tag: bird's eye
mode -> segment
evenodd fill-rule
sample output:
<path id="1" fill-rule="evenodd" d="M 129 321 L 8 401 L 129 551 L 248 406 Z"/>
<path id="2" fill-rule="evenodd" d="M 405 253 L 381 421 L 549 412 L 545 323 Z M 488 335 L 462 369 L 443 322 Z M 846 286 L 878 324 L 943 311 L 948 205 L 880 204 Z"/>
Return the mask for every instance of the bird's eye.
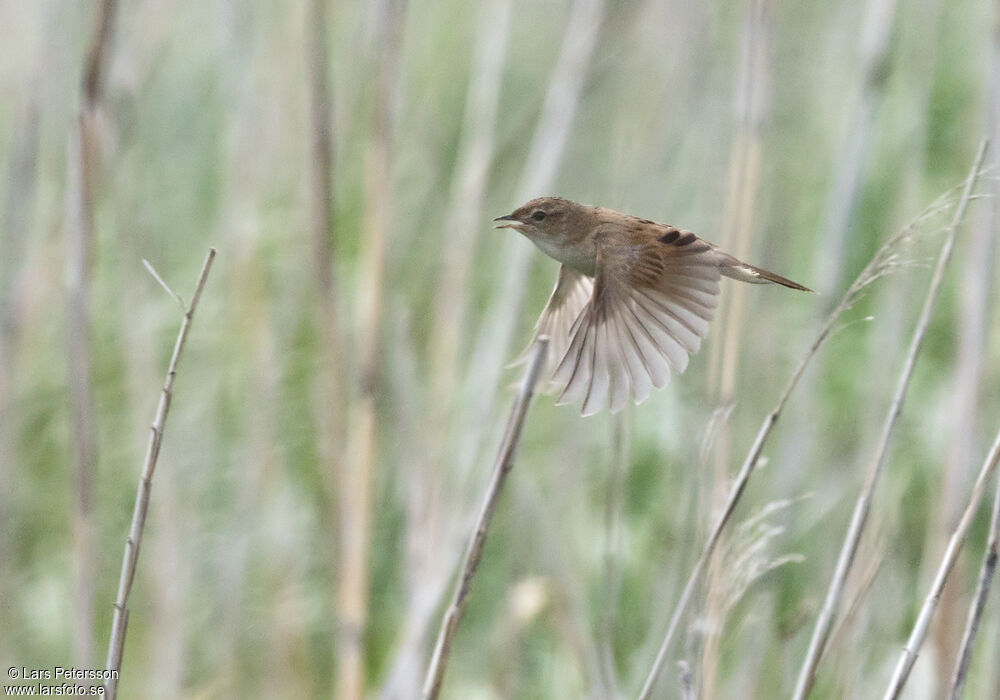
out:
<path id="1" fill-rule="evenodd" d="M 540 210 L 536 210 L 531 216 L 534 221 L 539 222 L 545 219 L 546 215 L 544 211 Z"/>

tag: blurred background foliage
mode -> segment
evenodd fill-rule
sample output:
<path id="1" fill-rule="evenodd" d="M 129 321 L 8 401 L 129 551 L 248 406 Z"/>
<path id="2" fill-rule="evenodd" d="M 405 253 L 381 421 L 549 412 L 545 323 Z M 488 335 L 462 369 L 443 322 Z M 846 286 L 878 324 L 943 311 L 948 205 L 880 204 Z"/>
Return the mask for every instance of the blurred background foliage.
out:
<path id="1" fill-rule="evenodd" d="M 815 296 L 727 283 L 712 334 L 685 374 L 637 408 L 587 419 L 543 396 L 535 402 L 448 670 L 445 698 L 634 697 L 731 477 L 821 320 L 882 242 L 964 178 L 980 139 L 996 131 L 1000 81 L 997 4 L 983 0 L 758 0 L 694 3 L 677 0 L 389 0 L 361 1 L 151 0 L 129 3 L 0 0 L 0 518 L 0 657 L 8 667 L 102 666 L 124 542 L 146 441 L 181 312 L 143 268 L 144 257 L 187 300 L 208 246 L 219 250 L 179 371 L 134 591 L 121 685 L 123 697 L 416 697 L 447 591 L 490 467 L 518 371 L 504 368 L 526 341 L 555 276 L 557 264 L 489 221 L 535 195 L 556 194 L 678 225 L 817 290 Z M 878 281 L 840 323 L 790 403 L 668 660 L 657 696 L 779 697 L 791 692 L 923 298 L 950 208 L 916 228 L 897 273 Z M 907 400 L 848 590 L 849 613 L 835 631 L 813 697 L 873 697 L 885 684 L 999 419 L 995 200 L 972 204 Z M 950 674 L 990 519 L 982 509 L 906 696 L 937 697 Z M 968 697 L 1000 697 L 1000 607 L 993 595 L 970 673 Z M 73 174 L 82 166 L 93 184 L 82 249 L 75 245 Z M 91 99 L 82 88 L 87 52 L 103 47 L 101 83 Z M 103 43 L 94 40 L 97 18 L 110 10 L 112 28 Z M 74 146 L 79 124 L 96 146 L 86 158 Z M 991 195 L 997 180 L 984 176 L 976 191 Z"/>

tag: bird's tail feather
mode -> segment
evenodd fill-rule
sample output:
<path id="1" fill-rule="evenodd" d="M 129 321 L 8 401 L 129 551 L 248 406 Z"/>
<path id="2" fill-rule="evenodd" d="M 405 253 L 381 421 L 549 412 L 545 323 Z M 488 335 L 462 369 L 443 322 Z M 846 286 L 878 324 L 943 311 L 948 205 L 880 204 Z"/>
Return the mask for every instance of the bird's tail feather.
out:
<path id="1" fill-rule="evenodd" d="M 796 290 L 812 292 L 813 290 L 777 274 L 741 261 L 727 254 L 720 253 L 720 271 L 723 275 L 740 281 L 757 284 L 774 283 Z"/>

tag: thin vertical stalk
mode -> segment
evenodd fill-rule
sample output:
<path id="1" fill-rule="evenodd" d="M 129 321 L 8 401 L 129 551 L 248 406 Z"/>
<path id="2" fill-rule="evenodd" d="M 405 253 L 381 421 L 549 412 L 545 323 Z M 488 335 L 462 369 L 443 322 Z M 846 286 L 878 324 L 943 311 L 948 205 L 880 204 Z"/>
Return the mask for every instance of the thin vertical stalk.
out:
<path id="1" fill-rule="evenodd" d="M 960 264 L 962 283 L 957 291 L 961 300 L 957 305 L 956 350 L 951 408 L 948 412 L 951 423 L 947 460 L 938 478 L 938 489 L 933 502 L 936 511 L 927 518 L 928 533 L 921 560 L 925 567 L 939 558 L 945 546 L 947 533 L 960 515 L 964 493 L 973 477 L 976 444 L 984 437 L 981 416 L 983 405 L 983 383 L 987 375 L 990 317 L 995 298 L 996 282 L 994 271 L 996 258 L 997 200 L 1000 190 L 996 180 L 983 183 L 993 197 L 970 218 L 970 227 Z M 951 583 L 944 589 L 937 622 L 932 631 L 939 697 L 947 693 L 953 660 L 959 653 L 963 602 L 960 581 L 965 580 L 964 561 L 960 560 Z M 997 142 L 998 100 L 996 40 L 994 35 L 991 48 L 994 55 L 985 117 L 993 143 Z M 925 82 L 929 106 L 934 71 L 927 71 Z M 923 568 L 921 580 L 927 580 L 930 571 Z M 940 9 L 932 6 L 927 9 L 939 17 Z M 941 23 L 935 22 L 932 30 L 939 31 Z M 918 172 L 927 172 L 921 162 Z M 916 153 L 925 154 L 924 149 L 913 149 Z M 927 47 L 926 52 L 933 55 L 932 47 Z"/>
<path id="2" fill-rule="evenodd" d="M 965 183 L 962 194 L 939 255 L 937 263 L 881 433 L 880 440 L 863 487 L 858 497 L 836 567 L 823 606 L 817 620 L 806 657 L 801 668 L 794 696 L 795 700 L 804 700 L 813 688 L 817 668 L 826 647 L 836 612 L 839 608 L 846 580 L 853 563 L 867 520 L 875 488 L 884 466 L 889 443 L 902 408 L 920 349 L 931 317 L 952 251 L 959 226 L 964 217 L 972 190 L 979 175 L 988 143 L 983 140 Z"/>
<path id="3" fill-rule="evenodd" d="M 328 0 L 311 0 L 306 27 L 308 46 L 307 64 L 309 87 L 311 162 L 310 184 L 311 222 L 315 271 L 318 286 L 324 297 L 332 294 L 333 284 L 333 243 L 332 239 L 333 217 L 333 136 L 331 124 L 331 89 L 329 83 L 327 10 Z"/>
<path id="4" fill-rule="evenodd" d="M 481 238 L 482 209 L 495 147 L 497 115 L 512 12 L 512 0 L 488 0 L 479 6 L 461 136 L 450 186 L 449 202 L 441 235 L 441 267 L 434 307 L 432 331 L 428 334 L 429 372 L 427 410 L 421 408 L 409 418 L 419 418 L 426 449 L 416 449 L 401 475 L 406 482 L 406 508 L 407 526 L 406 609 L 395 656 L 380 692 L 382 698 L 408 697 L 419 682 L 424 663 L 426 640 L 435 620 L 438 604 L 445 596 L 450 579 L 447 575 L 461 555 L 462 540 L 444 531 L 454 511 L 447 496 L 454 462 L 452 430 L 466 404 L 458 377 L 464 376 L 463 347 L 467 334 L 471 283 L 476 244 Z M 401 412 L 413 410 L 411 402 L 393 402 Z"/>
<path id="5" fill-rule="evenodd" d="M 969 382 L 967 391 L 978 399 L 978 386 L 973 387 L 974 378 L 980 375 L 989 347 L 986 331 L 990 326 L 988 320 L 993 301 L 994 277 L 991 263 L 996 259 L 996 244 L 995 235 L 998 219 L 998 199 L 1000 195 L 1000 182 L 993 178 L 989 183 L 992 196 L 987 209 L 973 230 L 967 252 L 967 266 L 970 283 L 961 287 L 966 297 L 962 307 L 962 319 L 970 316 L 965 334 L 960 331 L 960 357 L 966 349 L 970 355 L 959 362 L 957 381 L 964 379 Z M 1000 525 L 1000 483 L 998 483 L 989 539 L 980 572 L 974 601 L 969 610 L 966 626 L 954 661 L 955 666 L 951 679 L 950 698 L 957 700 L 962 694 L 981 618 L 995 569 Z M 991 69 L 989 99 L 986 108 L 987 127 L 994 140 L 1000 139 L 1000 25 L 994 25 L 991 46 Z M 971 435 L 975 432 L 964 427 L 954 439 L 959 442 L 961 452 L 954 459 L 953 465 L 963 465 L 969 462 Z M 955 425 L 975 426 L 975 411 L 965 416 L 967 423 L 961 424 L 956 416 Z M 970 359 L 979 363 L 978 372 L 967 366 Z M 974 409 L 977 403 L 971 399 L 965 405 L 967 409 Z M 1000 682 L 1000 673 L 995 673 L 995 679 Z M 974 324 L 973 319 L 979 320 L 980 325 Z M 998 9 L 994 2 L 994 12 Z"/>
<path id="6" fill-rule="evenodd" d="M 951 537 L 930 589 L 926 597 L 910 636 L 897 664 L 888 688 L 884 696 L 884 700 L 894 700 L 899 697 L 915 662 L 942 593 L 944 586 L 962 548 L 976 512 L 984 494 L 988 481 L 993 475 L 1000 460 L 1000 431 L 998 431 L 988 455 L 982 466 L 962 516 Z"/>
<path id="7" fill-rule="evenodd" d="M 327 9 L 329 0 L 311 0 L 306 31 L 308 40 L 307 68 L 309 84 L 310 130 L 310 223 L 315 281 L 319 298 L 317 322 L 323 338 L 323 374 L 324 378 L 322 422 L 325 438 L 323 448 L 326 464 L 332 461 L 333 446 L 342 436 L 339 409 L 343 404 L 339 359 L 343 344 L 340 334 L 338 301 L 339 289 L 336 271 L 334 224 L 334 142 L 332 120 L 332 92 L 329 75 L 329 38 Z"/>
<path id="8" fill-rule="evenodd" d="M 74 653 L 78 664 L 85 667 L 93 666 L 94 580 L 94 563 L 93 485 L 97 459 L 97 434 L 91 373 L 91 291 L 92 253 L 95 244 L 94 223 L 97 179 L 99 167 L 99 150 L 96 115 L 104 88 L 105 66 L 117 4 L 116 0 L 104 0 L 99 7 L 94 31 L 87 51 L 82 78 L 82 100 L 73 131 L 70 135 L 67 156 L 67 240 L 68 244 L 67 353 L 69 368 L 69 393 L 72 418 L 75 470 L 75 499 L 73 516 L 75 593 L 74 618 Z"/>
<path id="9" fill-rule="evenodd" d="M 466 604 L 473 580 L 480 564 L 489 528 L 507 477 L 514 465 L 514 458 L 524 423 L 545 358 L 549 339 L 542 335 L 537 341 L 518 393 L 510 413 L 504 435 L 494 464 L 493 473 L 489 484 L 464 557 L 462 566 L 451 601 L 444 614 L 432 657 L 427 672 L 423 689 L 423 700 L 433 700 L 438 697 L 451 652 L 452 644 Z"/>
<path id="10" fill-rule="evenodd" d="M 0 249 L 5 253 L 0 258 L 0 561 L 12 562 L 13 522 L 11 517 L 14 489 L 15 456 L 17 452 L 18 421 L 15 413 L 13 396 L 18 376 L 17 356 L 24 319 L 20 299 L 25 281 L 33 278 L 26 256 L 27 246 L 34 222 L 35 210 L 34 200 L 38 185 L 39 130 L 37 105 L 32 100 L 14 128 L 8 150 L 7 188 L 0 228 Z M 10 566 L 0 569 L 0 600 L 12 600 L 12 580 Z M 11 658 L 13 650 L 7 646 L 14 640 L 0 639 L 0 657 Z M 0 614 L 0 626 L 7 627 L 13 623 L 6 611 Z"/>
<path id="11" fill-rule="evenodd" d="M 639 696 L 640 700 L 646 700 L 650 697 L 666 660 L 666 656 L 682 617 L 688 606 L 697 582 L 755 469 L 764 447 L 793 390 L 797 387 L 806 369 L 830 334 L 839 318 L 855 302 L 866 287 L 893 269 L 895 250 L 900 244 L 921 222 L 942 209 L 944 205 L 935 204 L 886 241 L 860 273 L 825 320 L 816 336 L 790 377 L 773 409 L 766 417 L 734 481 L 725 504 L 687 581 L 670 620 L 668 628 Z"/>
<path id="12" fill-rule="evenodd" d="M 499 98 L 507 52 L 512 0 L 490 0 L 480 5 L 474 57 L 466 99 L 463 124 L 457 159 L 450 187 L 448 212 L 443 229 L 442 272 L 435 302 L 434 331 L 430 334 L 434 401 L 441 411 L 454 397 L 454 384 L 461 343 L 466 334 L 466 316 L 470 296 L 468 292 L 476 242 L 481 236 L 482 206 L 495 147 L 495 135 Z"/>
<path id="13" fill-rule="evenodd" d="M 568 18 L 559 55 L 553 68 L 542 108 L 516 192 L 517 204 L 544 193 L 551 187 L 563 155 L 594 53 L 604 9 L 604 0 L 575 0 Z M 458 450 L 460 463 L 471 463 L 485 435 L 479 426 L 489 425 L 488 412 L 493 410 L 493 401 L 513 333 L 520 314 L 527 280 L 531 247 L 512 235 L 505 245 L 502 268 L 506 272 L 500 289 L 493 297 L 497 301 L 477 339 L 472 361 L 472 373 L 481 377 L 480 385 L 488 400 L 479 402 L 482 411 L 470 411 L 460 434 L 469 436 Z"/>
<path id="14" fill-rule="evenodd" d="M 327 8 L 329 0 L 311 0 L 306 31 L 308 40 L 307 66 L 309 83 L 310 131 L 310 223 L 314 272 L 319 299 L 318 309 L 318 324 L 324 340 L 324 409 L 323 428 L 327 439 L 323 449 L 328 463 L 332 458 L 332 444 L 341 438 L 338 409 L 343 403 L 339 362 L 343 342 L 340 336 L 338 300 L 339 290 L 336 269 L 334 223 L 334 142 L 332 120 L 332 92 L 329 75 L 329 38 Z"/>
<path id="15" fill-rule="evenodd" d="M 113 700 L 117 695 L 119 677 L 129 616 L 128 603 L 134 580 L 150 500 L 152 480 L 159 456 L 165 425 L 172 399 L 172 393 L 180 357 L 185 345 L 202 292 L 217 251 L 213 247 L 208 253 L 202 268 L 190 305 L 184 309 L 184 317 L 174 347 L 154 420 L 151 426 L 149 440 L 138 487 L 131 525 L 125 546 L 109 641 L 106 668 L 110 675 L 106 687 L 108 698 Z"/>
<path id="16" fill-rule="evenodd" d="M 74 613 L 74 655 L 80 665 L 88 665 L 93 655 L 93 598 L 94 572 L 92 564 L 94 551 L 93 532 L 93 483 L 97 457 L 97 441 L 91 373 L 91 255 L 93 235 L 92 190 L 92 155 L 88 155 L 88 130 L 81 114 L 76 132 L 71 135 L 68 158 L 70 163 L 69 183 L 72 212 L 67 221 L 70 240 L 70 274 L 67 303 L 67 345 L 69 365 L 69 394 L 72 419 L 75 472 L 75 499 L 73 515 L 75 600 Z"/>
<path id="17" fill-rule="evenodd" d="M 320 342 L 316 360 L 316 390 L 313 396 L 317 425 L 318 466 L 326 500 L 323 512 L 329 516 L 325 527 L 332 532 L 337 529 L 337 509 L 346 456 L 343 451 L 346 398 L 343 351 L 346 346 L 340 327 L 340 286 L 336 273 L 336 262 L 334 207 L 334 144 L 332 102 L 329 68 L 328 0 L 311 0 L 306 16 L 308 94 L 310 127 L 309 218 L 313 272 L 316 298 L 314 303 L 315 325 Z M 338 568 L 340 539 L 332 535 L 328 554 L 335 572 Z"/>
<path id="18" fill-rule="evenodd" d="M 364 630 L 367 622 L 370 578 L 369 562 L 372 516 L 372 492 L 377 451 L 376 432 L 376 397 L 378 393 L 378 356 L 380 344 L 387 248 L 392 208 L 391 173 L 391 147 L 396 105 L 395 91 L 405 5 L 403 0 L 386 0 L 379 4 L 379 29 L 376 40 L 378 56 L 372 134 L 365 157 L 365 210 L 358 313 L 359 340 L 355 351 L 360 363 L 348 422 L 349 434 L 346 456 L 339 479 L 340 559 L 338 590 L 339 627 L 337 645 L 337 697 L 346 700 L 359 700 L 365 693 Z"/>
<path id="19" fill-rule="evenodd" d="M 763 0 L 748 0 L 744 11 L 742 55 L 738 87 L 736 132 L 731 155 L 731 177 L 724 223 L 725 248 L 741 259 L 748 259 L 754 233 L 763 147 L 762 131 L 766 116 L 767 94 L 767 19 Z M 710 380 L 718 381 L 716 401 L 720 405 L 730 405 L 736 393 L 739 362 L 744 327 L 747 285 L 737 284 L 729 288 L 724 309 L 721 343 L 713 343 Z M 706 584 L 705 615 L 713 621 L 705 635 L 700 664 L 696 671 L 701 680 L 698 686 L 705 697 L 714 697 L 725 601 L 722 593 L 724 572 L 720 571 L 718 561 L 714 559 L 709 562 Z M 724 499 L 731 454 L 731 431 L 729 421 L 721 425 L 716 441 L 712 492 L 709 497 L 714 508 Z"/>
<path id="20" fill-rule="evenodd" d="M 989 534 L 975 594 L 968 613 L 966 625 L 956 660 L 949 696 L 950 700 L 959 700 L 962 695 L 972 657 L 973 649 L 995 573 L 1000 552 L 1000 479 L 998 479 L 995 492 Z"/>
<path id="21" fill-rule="evenodd" d="M 870 0 L 859 38 L 860 69 L 861 83 L 855 103 L 847 122 L 833 168 L 833 182 L 827 207 L 825 234 L 820 238 L 823 247 L 817 258 L 816 289 L 829 289 L 838 287 L 843 275 L 851 221 L 854 215 L 869 156 L 869 146 L 878 108 L 883 99 L 888 72 L 889 53 L 898 0 Z"/>
<path id="22" fill-rule="evenodd" d="M 616 696 L 620 695 L 618 675 L 615 662 L 614 648 L 619 616 L 619 602 L 622 586 L 624 500 L 630 448 L 630 435 L 626 422 L 629 412 L 625 411 L 614 416 L 612 442 L 612 461 L 607 477 L 604 524 L 606 543 L 605 541 L 603 582 L 604 608 L 599 650 L 605 687 L 614 689 Z"/>

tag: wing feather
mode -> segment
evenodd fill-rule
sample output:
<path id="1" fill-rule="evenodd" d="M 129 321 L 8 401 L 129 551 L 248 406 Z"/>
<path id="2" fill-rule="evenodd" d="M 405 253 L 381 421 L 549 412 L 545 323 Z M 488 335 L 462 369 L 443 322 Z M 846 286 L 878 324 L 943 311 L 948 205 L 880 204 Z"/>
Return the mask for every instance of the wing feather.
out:
<path id="1" fill-rule="evenodd" d="M 555 356 L 552 383 L 560 390 L 559 405 L 582 401 L 581 413 L 589 416 L 608 406 L 613 413 L 623 409 L 630 394 L 637 403 L 646 399 L 652 387 L 663 387 L 668 383 L 671 371 L 681 374 L 687 367 L 690 355 L 699 350 L 717 306 L 720 272 L 714 250 L 703 242 L 681 237 L 689 242 L 681 247 L 653 238 L 631 247 L 598 239 L 596 276 L 588 287 L 589 278 L 564 266 L 557 286 L 538 325 L 553 332 L 553 345 Z"/>
<path id="2" fill-rule="evenodd" d="M 536 331 L 532 341 L 512 364 L 516 365 L 525 363 L 535 342 L 540 335 L 546 335 L 550 338 L 546 362 L 542 373 L 542 377 L 552 377 L 569 346 L 582 311 L 587 305 L 592 295 L 594 279 L 564 265 L 560 268 L 555 286 L 535 326 Z M 550 392 L 557 389 L 551 385 L 545 389 Z"/>

